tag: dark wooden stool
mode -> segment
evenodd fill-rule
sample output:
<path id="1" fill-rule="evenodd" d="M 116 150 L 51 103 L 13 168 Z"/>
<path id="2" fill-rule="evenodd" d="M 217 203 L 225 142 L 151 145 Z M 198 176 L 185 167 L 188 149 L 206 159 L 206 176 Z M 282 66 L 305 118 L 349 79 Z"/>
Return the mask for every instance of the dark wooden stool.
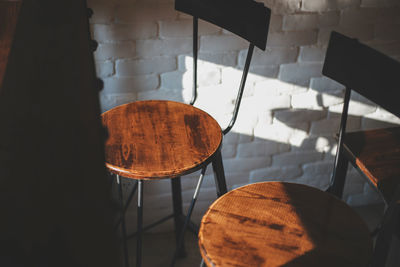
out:
<path id="1" fill-rule="evenodd" d="M 108 130 L 109 138 L 106 144 L 106 165 L 109 170 L 116 175 L 119 186 L 121 211 L 127 208 L 122 201 L 121 176 L 137 180 L 138 198 L 137 262 L 137 266 L 141 266 L 141 242 L 143 207 L 143 184 L 144 180 L 171 178 L 174 210 L 175 229 L 177 242 L 176 249 L 171 265 L 173 265 L 178 254 L 182 252 L 184 234 L 187 227 L 191 225 L 190 219 L 203 179 L 208 164 L 212 163 L 218 197 L 227 192 L 226 184 L 221 154 L 222 137 L 232 129 L 237 117 L 253 52 L 255 46 L 265 51 L 271 11 L 262 4 L 251 0 L 237 0 L 233 1 L 225 0 L 214 1 L 194 0 L 175 0 L 175 9 L 193 16 L 193 97 L 189 105 L 170 101 L 142 101 L 126 104 L 106 112 L 102 116 L 103 124 Z M 198 19 L 202 19 L 232 32 L 248 41 L 249 46 L 240 84 L 231 121 L 223 131 L 214 119 L 205 112 L 192 106 L 195 102 L 197 94 Z M 202 170 L 186 217 L 183 216 L 180 177 L 198 170 Z M 125 261 L 128 266 L 126 239 L 125 220 L 123 213 L 121 218 L 124 241 Z M 127 200 L 131 199 L 131 193 Z"/>
<path id="2" fill-rule="evenodd" d="M 199 234 L 199 244 L 203 259 L 208 266 L 370 266 L 379 267 L 385 265 L 393 234 L 399 236 L 399 208 L 400 200 L 399 177 L 400 141 L 398 128 L 384 129 L 346 134 L 346 124 L 351 93 L 352 89 L 399 117 L 400 111 L 396 95 L 399 88 L 400 63 L 360 43 L 337 32 L 332 32 L 327 51 L 323 70 L 323 74 L 345 85 L 346 89 L 339 133 L 339 137 L 331 183 L 326 193 L 305 185 L 276 182 L 268 182 L 249 185 L 233 190 L 213 203 L 203 218 Z M 349 160 L 377 187 L 389 204 L 383 219 L 376 246 L 373 250 L 369 231 L 364 223 L 356 213 L 336 196 L 341 197 Z"/>
<path id="3" fill-rule="evenodd" d="M 299 184 L 276 182 L 264 182 L 244 186 L 229 192 L 214 202 L 202 219 L 199 235 L 199 245 L 202 256 L 208 266 L 266 266 L 270 267 L 279 266 L 333 266 L 366 267 L 372 256 L 372 240 L 367 227 L 359 215 L 343 202 L 332 195 L 311 187 Z"/>

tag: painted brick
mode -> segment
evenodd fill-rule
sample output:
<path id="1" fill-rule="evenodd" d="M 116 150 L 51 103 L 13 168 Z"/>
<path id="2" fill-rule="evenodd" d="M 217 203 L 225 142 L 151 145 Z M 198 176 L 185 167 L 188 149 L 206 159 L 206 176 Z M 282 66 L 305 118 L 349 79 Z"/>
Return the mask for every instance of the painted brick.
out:
<path id="1" fill-rule="evenodd" d="M 324 76 L 322 77 L 311 78 L 310 83 L 310 88 L 319 92 L 332 92 L 343 91 L 345 87 L 339 83 L 327 77 Z"/>
<path id="2" fill-rule="evenodd" d="M 182 92 L 179 90 L 174 90 L 163 88 L 159 88 L 161 89 L 153 90 L 149 90 L 138 92 L 137 100 L 167 100 L 179 102 L 184 102 L 183 95 L 182 97 Z"/>
<path id="3" fill-rule="evenodd" d="M 330 12 L 326 12 L 318 14 L 318 26 L 321 27 L 330 27 L 338 25 L 340 20 L 340 12 L 336 11 L 332 11 Z"/>
<path id="4" fill-rule="evenodd" d="M 254 135 L 257 139 L 262 140 L 268 140 L 283 143 L 288 143 L 290 137 L 294 135 L 297 131 L 301 131 L 303 130 L 298 130 L 293 128 L 288 125 L 282 123 L 278 123 L 274 123 L 269 125 L 258 125 L 254 130 Z M 300 127 L 305 127 L 301 125 L 300 125 Z"/>
<path id="5" fill-rule="evenodd" d="M 315 91 L 310 90 L 310 91 L 303 93 L 292 95 L 291 101 L 291 105 L 293 108 L 300 109 L 318 109 L 318 108 L 323 106 L 323 102 L 321 94 Z"/>
<path id="6" fill-rule="evenodd" d="M 353 195 L 349 196 L 347 200 L 348 205 L 355 206 L 361 206 L 373 204 L 382 203 L 382 199 L 379 195 L 375 190 L 368 190 L 367 188 L 371 186 L 367 184 L 364 185 L 364 190 L 367 189 L 367 191 L 362 193 L 363 194 Z"/>
<path id="7" fill-rule="evenodd" d="M 271 162 L 271 157 L 266 156 L 268 157 L 262 157 L 244 158 L 240 158 L 228 159 L 224 160 L 224 168 L 227 173 L 242 172 L 249 171 L 251 170 L 265 167 L 270 166 Z"/>
<path id="8" fill-rule="evenodd" d="M 279 73 L 279 66 L 250 66 L 250 70 L 249 71 L 250 75 L 248 77 L 251 75 L 251 79 L 249 81 L 254 84 L 260 81 L 262 81 L 266 79 L 267 78 L 277 78 Z"/>
<path id="9" fill-rule="evenodd" d="M 371 25 L 367 25 L 359 24 L 361 25 L 353 24 L 355 25 L 351 25 L 344 27 L 340 27 L 338 31 L 345 35 L 350 37 L 359 39 L 360 41 L 365 42 L 373 39 L 374 37 L 374 27 Z"/>
<path id="10" fill-rule="evenodd" d="M 294 13 L 300 10 L 301 4 L 301 0 L 282 0 L 278 1 L 274 0 L 260 0 L 257 2 L 261 2 L 265 4 L 265 6 L 269 7 L 272 9 L 272 13 L 275 14 L 289 14 Z"/>
<path id="11" fill-rule="evenodd" d="M 236 156 L 236 145 L 230 144 L 224 144 L 222 148 L 222 154 L 224 159 L 227 158 L 232 158 Z"/>
<path id="12" fill-rule="evenodd" d="M 247 41 L 237 36 L 233 35 L 228 35 L 214 36 L 210 35 L 212 36 L 201 36 L 200 39 L 200 51 L 203 52 L 223 52 L 235 50 L 239 50 L 247 48 L 249 45 Z"/>
<path id="13" fill-rule="evenodd" d="M 227 68 L 223 68 L 221 74 L 221 82 L 229 87 L 234 88 L 234 89 L 236 93 L 239 87 L 243 71 L 240 69 L 228 67 Z M 274 71 L 273 68 L 271 73 L 267 73 L 262 76 L 249 72 L 247 78 L 245 88 L 245 92 L 253 92 L 254 84 L 256 82 L 263 80 L 264 78 L 263 76 L 269 75 L 273 75 Z M 270 70 L 272 69 L 263 69 L 266 70 Z"/>
<path id="14" fill-rule="evenodd" d="M 361 25 L 365 24 L 370 25 L 374 24 L 378 16 L 378 9 L 372 8 L 362 8 L 358 9 L 347 9 L 342 11 L 341 14 L 340 21 L 340 25 L 344 26 Z"/>
<path id="15" fill-rule="evenodd" d="M 279 166 L 296 165 L 300 165 L 306 163 L 317 161 L 322 159 L 322 153 L 314 151 L 305 151 L 303 152 L 288 152 L 273 156 L 272 163 L 273 166 Z"/>
<path id="16" fill-rule="evenodd" d="M 187 81 L 184 81 L 183 77 L 186 72 L 178 71 L 172 71 L 174 72 L 169 72 L 161 74 L 161 86 L 165 88 L 172 89 L 183 89 L 185 86 L 191 88 L 191 82 Z"/>
<path id="17" fill-rule="evenodd" d="M 328 115 L 327 114 L 326 110 L 320 110 L 300 109 L 290 109 L 292 110 L 287 110 L 277 111 L 274 113 L 274 117 L 278 119 L 280 121 L 286 123 L 296 123 L 301 122 L 314 121 L 319 120 L 326 117 Z"/>
<path id="18" fill-rule="evenodd" d="M 334 119 L 329 119 L 313 122 L 311 125 L 310 133 L 314 135 L 328 135 L 336 133 L 339 130 L 340 118 L 332 118 Z"/>
<path id="19" fill-rule="evenodd" d="M 264 99 L 267 99 L 273 96 L 282 95 L 288 95 L 306 92 L 308 88 L 284 82 L 277 79 L 267 79 L 265 80 L 260 82 L 256 82 L 254 92 L 255 90 L 255 95 Z M 290 107 L 290 103 L 285 105 L 285 107 Z"/>
<path id="20" fill-rule="evenodd" d="M 94 54 L 95 59 L 99 61 L 102 60 L 106 60 L 124 58 L 131 58 L 135 56 L 135 43 L 133 42 L 123 42 L 121 43 L 100 43 L 95 53 Z"/>
<path id="21" fill-rule="evenodd" d="M 108 25 L 104 24 L 94 24 L 93 31 L 94 39 L 100 42 L 132 41 L 131 40 L 152 38 L 157 36 L 157 23 L 153 22 L 144 23 L 146 22 L 141 22 L 136 24 L 112 24 Z"/>
<path id="22" fill-rule="evenodd" d="M 363 102 L 350 101 L 348 113 L 351 115 L 355 116 L 366 115 L 375 112 L 376 108 L 376 106 L 372 106 L 368 104 L 362 103 Z M 341 113 L 343 108 L 343 104 L 339 104 L 339 105 L 330 106 L 329 109 L 331 111 L 337 113 Z"/>
<path id="23" fill-rule="evenodd" d="M 306 185 L 317 188 L 323 191 L 324 191 L 328 188 L 330 181 L 330 175 L 328 174 L 323 174 L 325 175 L 309 176 L 303 176 L 299 178 L 297 178 L 295 182 L 298 183 L 306 184 Z"/>
<path id="24" fill-rule="evenodd" d="M 222 119 L 228 123 L 230 119 L 230 114 L 232 111 L 234 106 L 233 102 L 236 97 L 237 93 L 237 89 L 232 87 L 225 84 L 221 84 L 212 86 L 202 87 L 198 87 L 198 98 L 196 102 L 196 106 L 206 110 L 219 121 Z"/>
<path id="25" fill-rule="evenodd" d="M 130 3 L 123 5 L 119 5 L 116 9 L 116 13 L 115 17 L 117 23 L 122 23 L 126 24 L 140 22 L 154 22 L 158 20 L 163 20 L 174 19 L 178 17 L 178 13 L 174 8 L 174 3 L 154 3 L 138 2 L 136 3 Z"/>
<path id="26" fill-rule="evenodd" d="M 219 67 L 236 66 L 237 58 L 237 52 L 223 53 L 199 53 L 198 58 L 198 70 L 202 68 L 213 67 Z M 191 54 L 187 55 L 178 55 L 178 69 L 182 71 L 188 70 L 191 71 L 193 70 L 193 58 Z"/>
<path id="27" fill-rule="evenodd" d="M 291 105 L 290 102 L 291 99 L 289 95 L 283 95 L 271 97 L 272 96 L 268 97 L 268 95 L 260 94 L 258 90 L 255 94 L 255 97 L 258 102 L 257 106 L 258 104 L 264 110 L 276 110 L 290 108 Z"/>
<path id="28" fill-rule="evenodd" d="M 293 63 L 289 64 L 283 64 L 280 66 L 279 79 L 283 81 L 300 85 L 308 85 L 312 77 L 318 77 L 322 75 L 322 64 L 318 63 Z"/>
<path id="29" fill-rule="evenodd" d="M 400 3 L 398 3 L 396 8 L 395 6 L 384 8 L 377 9 L 378 14 L 376 18 L 376 23 L 379 24 L 399 24 L 400 22 L 400 18 L 399 14 L 400 10 Z"/>
<path id="30" fill-rule="evenodd" d="M 100 77 L 105 78 L 103 77 L 108 77 L 114 74 L 114 65 L 112 61 L 97 61 L 95 62 L 96 72 L 97 76 Z"/>
<path id="31" fill-rule="evenodd" d="M 274 14 L 271 14 L 269 29 L 269 33 L 273 32 L 277 32 L 282 30 L 283 22 L 283 16 Z"/>
<path id="32" fill-rule="evenodd" d="M 352 38 L 356 38 L 363 42 L 369 41 L 373 39 L 374 37 L 374 27 L 371 25 L 349 25 L 351 26 L 341 27 L 333 27 L 321 28 L 319 32 L 318 39 L 318 44 L 322 45 L 326 45 L 328 43 L 331 31 L 334 30 L 339 32 L 347 36 Z"/>
<path id="33" fill-rule="evenodd" d="M 152 57 L 154 58 L 144 59 L 120 60 L 116 61 L 116 72 L 118 76 L 128 76 L 148 74 L 166 72 L 175 70 L 177 67 L 176 58 L 172 57 Z"/>
<path id="34" fill-rule="evenodd" d="M 306 176 L 311 176 L 326 175 L 330 176 L 333 170 L 333 162 L 319 161 L 320 162 L 308 163 L 303 165 L 303 175 Z"/>
<path id="35" fill-rule="evenodd" d="M 223 145 L 230 144 L 238 144 L 239 140 L 240 134 L 236 133 L 231 131 L 232 132 L 230 132 L 226 135 L 224 137 L 223 141 Z"/>
<path id="36" fill-rule="evenodd" d="M 281 167 L 272 167 L 260 169 L 255 170 L 250 172 L 250 182 L 253 183 L 267 181 L 286 181 L 291 180 L 301 175 L 302 171 L 300 167 L 296 166 L 287 166 L 283 167 L 279 166 Z"/>
<path id="37" fill-rule="evenodd" d="M 273 112 L 269 110 L 261 108 L 258 113 L 258 124 L 261 125 L 272 124 L 273 118 Z"/>
<path id="38" fill-rule="evenodd" d="M 333 10 L 342 9 L 350 7 L 359 6 L 360 4 L 360 0 L 338 0 L 334 1 L 330 0 L 303 0 L 301 9 L 302 11 L 319 12 L 329 11 Z"/>
<path id="39" fill-rule="evenodd" d="M 305 13 L 307 14 L 298 14 L 288 15 L 284 16 L 283 25 L 283 30 L 288 31 L 296 31 L 309 30 L 316 29 L 318 25 L 318 15 L 316 14 L 309 14 Z"/>
<path id="40" fill-rule="evenodd" d="M 104 90 L 108 93 L 122 93 L 137 92 L 147 90 L 152 90 L 156 89 L 159 85 L 159 80 L 157 76 L 153 75 L 139 75 L 141 76 L 125 77 L 112 77 L 104 79 Z"/>
<path id="41" fill-rule="evenodd" d="M 323 93 L 318 96 L 320 103 L 321 106 L 325 108 L 328 107 L 343 103 L 344 99 L 344 92 L 342 91 L 337 91 L 333 92 Z"/>
<path id="42" fill-rule="evenodd" d="M 289 151 L 290 147 L 290 145 L 272 141 L 266 140 L 261 142 L 260 141 L 256 141 L 246 144 L 239 144 L 238 147 L 238 157 L 256 157 L 270 155 Z"/>
<path id="43" fill-rule="evenodd" d="M 372 129 L 379 128 L 392 127 L 398 125 L 400 125 L 400 118 L 390 113 L 379 107 L 378 107 L 376 111 L 373 113 L 371 113 L 362 118 L 361 125 L 362 129 Z"/>
<path id="44" fill-rule="evenodd" d="M 203 68 L 199 70 L 198 71 L 197 84 L 202 87 L 207 86 L 217 85 L 221 83 L 221 71 L 219 68 L 215 67 L 211 67 L 207 68 Z M 191 82 L 193 79 L 193 73 L 189 71 L 190 72 L 186 72 L 187 75 Z"/>
<path id="45" fill-rule="evenodd" d="M 337 9 L 337 5 L 336 1 L 324 0 L 303 0 L 302 3 L 301 9 L 302 11 L 315 12 L 323 12 Z"/>
<path id="46" fill-rule="evenodd" d="M 104 112 L 116 106 L 135 101 L 137 100 L 137 94 L 135 91 L 134 93 L 118 94 L 112 94 L 100 93 L 99 96 L 101 107 L 101 112 Z"/>
<path id="47" fill-rule="evenodd" d="M 307 151 L 306 149 L 304 150 L 296 149 L 299 147 L 303 146 L 303 145 L 309 137 L 308 132 L 310 123 L 291 123 L 287 125 L 290 127 L 296 128 L 297 125 L 306 125 L 306 128 L 302 131 L 296 131 L 290 135 L 289 142 L 288 142 L 291 146 L 291 151 L 296 151 L 294 150 L 301 151 Z"/>
<path id="48" fill-rule="evenodd" d="M 251 66 L 279 65 L 286 63 L 296 62 L 298 54 L 298 49 L 294 47 L 276 47 L 272 48 L 267 48 L 265 52 L 259 49 L 255 49 L 252 57 Z M 247 49 L 239 53 L 238 61 L 240 66 L 244 66 L 247 54 Z"/>
<path id="49" fill-rule="evenodd" d="M 240 108 L 236 122 L 238 126 L 249 127 L 254 128 L 258 121 L 259 108 L 258 107 L 256 103 L 256 99 L 252 98 L 254 97 L 249 98 L 243 97 L 241 103 Z"/>
<path id="50" fill-rule="evenodd" d="M 333 138 L 325 136 L 311 137 L 305 137 L 307 138 L 302 138 L 298 141 L 293 138 L 290 139 L 290 143 L 292 144 L 292 151 L 313 151 L 324 152 L 328 152 L 332 149 L 333 143 L 334 145 L 337 141 Z"/>
<path id="51" fill-rule="evenodd" d="M 310 132 L 310 134 L 315 135 L 332 135 L 337 133 L 339 129 L 340 121 L 340 117 L 341 113 L 329 113 L 328 118 L 323 120 L 312 122 Z M 347 122 L 347 126 L 346 130 L 348 131 L 352 131 L 360 129 L 361 121 L 360 117 L 353 116 L 349 116 Z"/>
<path id="52" fill-rule="evenodd" d="M 349 131 L 353 131 L 360 130 L 361 126 L 361 117 L 359 116 L 350 115 L 347 119 L 347 126 L 346 130 Z M 329 110 L 327 118 L 330 119 L 335 119 L 340 120 L 341 118 L 341 113 L 339 113 L 333 112 Z"/>
<path id="53" fill-rule="evenodd" d="M 363 7 L 377 7 L 394 6 L 400 6 L 400 3 L 396 0 L 383 0 L 385 1 L 379 0 L 362 0 L 361 5 Z"/>
<path id="54" fill-rule="evenodd" d="M 169 72 L 161 74 L 161 83 L 163 87 L 174 89 L 192 88 L 193 78 L 193 74 L 191 71 L 187 71 L 183 72 L 178 70 L 179 71 Z M 215 68 L 203 68 L 198 71 L 197 83 L 199 87 L 204 87 L 216 85 L 220 84 L 221 80 L 221 74 L 219 68 L 213 67 Z"/>
<path id="55" fill-rule="evenodd" d="M 174 20 L 162 21 L 159 23 L 160 27 L 160 36 L 164 38 L 179 37 L 192 37 L 193 33 L 193 19 L 187 20 Z M 199 35 L 210 35 L 219 33 L 221 30 L 220 28 L 210 23 L 200 20 L 198 26 L 198 31 Z"/>
<path id="56" fill-rule="evenodd" d="M 362 194 L 364 190 L 364 185 L 366 182 L 365 178 L 361 177 L 360 173 L 353 168 L 350 163 L 350 165 L 348 171 L 346 175 L 346 180 L 342 198 L 343 200 L 347 200 L 350 195 L 353 195 Z"/>
<path id="57" fill-rule="evenodd" d="M 299 62 L 323 62 L 325 57 L 326 49 L 326 47 L 316 46 L 306 46 L 300 48 Z"/>
<path id="58" fill-rule="evenodd" d="M 270 33 L 267 42 L 267 46 L 273 47 L 280 46 L 292 46 L 311 45 L 317 42 L 317 31 L 311 30 L 313 31 L 304 31 L 278 32 L 274 32 Z"/>
<path id="59" fill-rule="evenodd" d="M 152 57 L 161 56 L 167 55 L 168 56 L 188 53 L 192 51 L 192 38 L 172 38 L 170 39 L 154 39 L 140 40 L 136 41 L 136 48 L 137 54 L 144 58 Z"/>
<path id="60" fill-rule="evenodd" d="M 226 179 L 228 190 L 231 190 L 236 187 L 240 184 L 248 184 L 249 182 L 249 172 L 236 172 L 230 173 L 232 172 L 226 172 Z"/>
<path id="61" fill-rule="evenodd" d="M 375 35 L 377 39 L 382 40 L 391 40 L 400 41 L 400 30 L 399 32 L 400 23 L 396 24 L 386 25 L 379 24 L 377 25 L 375 25 Z"/>

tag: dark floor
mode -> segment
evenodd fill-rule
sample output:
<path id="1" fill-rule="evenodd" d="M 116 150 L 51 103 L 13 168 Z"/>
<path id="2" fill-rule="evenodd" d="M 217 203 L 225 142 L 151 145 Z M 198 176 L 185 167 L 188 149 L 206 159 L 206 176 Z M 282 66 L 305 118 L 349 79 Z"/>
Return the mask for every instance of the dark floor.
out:
<path id="1" fill-rule="evenodd" d="M 147 267 L 160 267 L 169 266 L 175 247 L 175 237 L 173 232 L 167 233 L 146 233 L 143 238 L 143 262 L 142 266 Z M 185 247 L 187 254 L 186 258 L 178 259 L 175 265 L 177 267 L 184 267 L 199 266 L 201 259 L 197 243 L 197 237 L 189 231 L 186 235 L 185 243 Z M 364 206 L 355 208 L 366 221 L 370 229 L 373 229 L 379 222 L 383 209 L 383 205 L 371 205 L 369 206 Z M 136 240 L 134 239 L 129 240 L 130 262 L 130 266 L 135 266 L 136 259 L 135 254 Z"/>

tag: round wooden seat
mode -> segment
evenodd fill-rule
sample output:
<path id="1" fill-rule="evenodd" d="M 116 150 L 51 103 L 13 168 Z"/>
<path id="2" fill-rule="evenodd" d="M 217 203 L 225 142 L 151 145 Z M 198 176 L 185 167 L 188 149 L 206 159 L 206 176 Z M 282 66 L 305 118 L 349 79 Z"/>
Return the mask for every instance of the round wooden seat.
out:
<path id="1" fill-rule="evenodd" d="M 138 179 L 169 178 L 177 177 L 194 171 L 209 163 L 220 148 L 222 140 L 222 132 L 218 123 L 208 113 L 189 105 L 171 101 L 155 101 L 140 101 L 119 106 L 102 114 L 103 125 L 108 129 L 109 137 L 105 145 L 106 155 L 106 166 L 112 172 L 130 178 Z"/>
<path id="2" fill-rule="evenodd" d="M 244 186 L 225 194 L 211 205 L 202 220 L 199 235 L 199 245 L 202 256 L 208 266 L 301 266 L 305 267 L 318 266 L 341 266 L 367 266 L 372 254 L 372 241 L 367 227 L 361 218 L 347 204 L 330 194 L 308 186 L 298 184 L 277 182 L 264 182 Z"/>

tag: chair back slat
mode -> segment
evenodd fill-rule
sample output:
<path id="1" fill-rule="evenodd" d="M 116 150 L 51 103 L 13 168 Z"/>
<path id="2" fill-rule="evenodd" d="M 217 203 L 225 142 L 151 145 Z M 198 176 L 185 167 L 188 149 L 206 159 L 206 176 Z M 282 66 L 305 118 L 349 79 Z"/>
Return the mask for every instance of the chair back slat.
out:
<path id="1" fill-rule="evenodd" d="M 265 50 L 271 12 L 270 9 L 266 8 L 263 3 L 259 3 L 252 0 L 175 0 L 175 9 L 214 24 L 234 33 L 250 42 L 259 48 Z"/>
<path id="2" fill-rule="evenodd" d="M 400 107 L 397 96 L 400 92 L 400 62 L 397 61 L 365 45 L 360 43 L 355 39 L 350 38 L 336 32 L 332 32 L 329 43 L 322 73 L 326 76 L 352 89 L 395 115 L 400 117 Z"/>

